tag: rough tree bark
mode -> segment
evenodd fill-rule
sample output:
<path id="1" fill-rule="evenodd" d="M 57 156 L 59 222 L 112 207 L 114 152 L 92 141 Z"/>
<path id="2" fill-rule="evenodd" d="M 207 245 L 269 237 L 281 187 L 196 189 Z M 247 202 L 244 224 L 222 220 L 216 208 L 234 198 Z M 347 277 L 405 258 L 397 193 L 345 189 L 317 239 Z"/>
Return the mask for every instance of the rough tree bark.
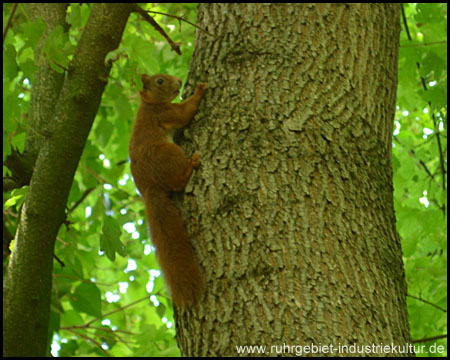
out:
<path id="1" fill-rule="evenodd" d="M 266 345 L 265 354 L 275 353 L 272 345 L 337 345 L 406 344 L 410 339 L 405 297 L 406 289 L 400 241 L 395 228 L 391 158 L 391 141 L 395 106 L 400 25 L 398 4 L 371 5 L 367 4 L 200 4 L 198 12 L 198 24 L 217 38 L 197 30 L 196 47 L 190 70 L 190 84 L 205 80 L 210 85 L 199 112 L 189 129 L 185 130 L 182 145 L 189 153 L 200 152 L 201 166 L 186 189 L 183 211 L 193 243 L 205 272 L 207 291 L 198 306 L 186 311 L 176 308 L 177 338 L 183 355 L 236 355 L 238 345 Z"/>
<path id="2" fill-rule="evenodd" d="M 54 242 L 59 228 L 64 220 L 66 203 L 76 168 L 99 105 L 104 88 L 107 82 L 111 64 L 105 64 L 105 55 L 118 46 L 133 4 L 94 4 L 90 16 L 61 88 L 51 121 L 51 125 L 42 135 L 41 149 L 37 158 L 26 200 L 22 209 L 21 216 L 15 239 L 15 245 L 7 270 L 4 298 L 3 356 L 45 356 L 47 347 Z M 45 91 L 45 87 L 38 86 L 31 91 Z M 38 99 L 46 94 L 33 94 L 33 98 Z"/>

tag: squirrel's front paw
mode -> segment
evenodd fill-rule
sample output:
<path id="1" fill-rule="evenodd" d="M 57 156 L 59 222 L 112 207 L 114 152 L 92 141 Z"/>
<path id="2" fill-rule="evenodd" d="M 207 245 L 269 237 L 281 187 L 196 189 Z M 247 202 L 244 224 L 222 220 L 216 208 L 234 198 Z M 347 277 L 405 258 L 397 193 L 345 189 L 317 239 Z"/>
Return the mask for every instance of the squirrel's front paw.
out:
<path id="1" fill-rule="evenodd" d="M 194 153 L 191 158 L 190 160 L 193 167 L 194 168 L 196 169 L 199 168 L 200 164 L 199 155 L 196 153 Z"/>
<path id="2" fill-rule="evenodd" d="M 198 92 L 202 94 L 208 87 L 208 84 L 206 83 L 198 83 L 197 85 L 196 92 Z"/>

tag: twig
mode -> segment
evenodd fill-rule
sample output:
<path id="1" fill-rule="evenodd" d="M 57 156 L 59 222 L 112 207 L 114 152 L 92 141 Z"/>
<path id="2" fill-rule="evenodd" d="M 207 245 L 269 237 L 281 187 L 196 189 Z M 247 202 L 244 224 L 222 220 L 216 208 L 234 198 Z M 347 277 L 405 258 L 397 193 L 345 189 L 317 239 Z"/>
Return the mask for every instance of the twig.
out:
<path id="1" fill-rule="evenodd" d="M 404 6 L 405 5 L 401 4 L 402 16 L 403 21 L 407 37 L 410 42 L 412 40 L 410 34 L 409 29 L 407 24 L 406 15 L 404 10 Z"/>
<path id="2" fill-rule="evenodd" d="M 441 311 L 446 313 L 447 311 L 447 310 L 431 302 L 421 298 L 413 295 L 407 294 L 408 297 L 421 301 L 438 309 Z"/>
<path id="3" fill-rule="evenodd" d="M 64 262 L 60 259 L 59 258 L 55 253 L 54 255 L 53 255 L 57 262 L 60 264 L 61 268 L 64 268 L 65 266 Z"/>
<path id="4" fill-rule="evenodd" d="M 105 318 L 115 313 L 123 310 L 127 308 L 135 305 L 138 303 L 149 299 L 149 295 L 146 295 L 146 296 L 139 299 L 135 301 L 123 306 L 108 313 L 101 315 L 103 316 L 99 318 L 95 318 L 85 324 L 87 326 L 88 326 L 96 321 L 97 321 L 100 319 Z"/>
<path id="5" fill-rule="evenodd" d="M 81 337 L 95 344 L 99 349 L 101 351 L 108 357 L 110 357 L 111 356 L 108 351 L 103 348 L 101 343 L 85 335 L 70 328 L 66 328 L 65 330 L 69 331 L 80 337 Z"/>
<path id="6" fill-rule="evenodd" d="M 5 29 L 4 28 L 3 39 L 3 46 L 7 35 L 7 33 L 8 31 L 11 26 L 12 20 L 13 17 L 17 8 L 17 3 L 14 3 L 12 7 L 11 12 L 8 18 Z"/>
<path id="7" fill-rule="evenodd" d="M 86 190 L 85 191 L 81 197 L 67 212 L 67 214 L 68 214 L 74 211 L 76 207 L 80 205 L 87 196 L 94 190 L 95 190 L 95 187 L 91 187 L 93 188 L 89 188 Z"/>
<path id="8" fill-rule="evenodd" d="M 170 45 L 173 51 L 174 50 L 178 55 L 182 55 L 180 48 L 180 44 L 178 44 L 174 43 L 166 33 L 154 19 L 143 9 L 137 5 L 134 8 L 134 12 L 138 13 L 160 33 L 167 41 Z"/>
<path id="9" fill-rule="evenodd" d="M 416 343 L 427 342 L 436 340 L 440 339 L 447 338 L 447 334 L 443 334 L 445 335 L 440 335 L 432 337 L 427 338 L 425 337 L 421 339 L 413 340 L 412 339 L 411 343 Z"/>
<path id="10" fill-rule="evenodd" d="M 430 115 L 434 125 L 434 129 L 436 136 L 439 154 L 440 165 L 440 169 L 442 176 L 442 188 L 445 192 L 446 186 L 446 182 L 445 178 L 446 176 L 445 165 L 445 161 L 443 157 L 443 151 L 440 138 L 440 132 L 437 124 L 432 105 L 431 101 L 429 101 L 428 105 L 430 109 Z M 413 41 L 412 40 L 407 23 L 406 17 L 403 5 L 403 3 L 401 7 L 402 11 L 402 17 L 407 37 L 409 41 Z M 416 61 L 417 70 L 418 68 L 418 73 L 420 77 L 424 91 L 428 90 L 425 79 L 420 73 L 420 63 Z M 442 208 L 444 219 L 446 212 L 445 204 L 443 204 Z"/>
<path id="11" fill-rule="evenodd" d="M 101 176 L 96 173 L 93 169 L 88 166 L 85 166 L 86 170 L 97 179 L 100 183 L 105 184 L 109 184 L 109 182 Z"/>
<path id="12" fill-rule="evenodd" d="M 408 154 L 413 158 L 416 160 L 416 164 L 421 166 L 425 171 L 430 178 L 430 180 L 434 181 L 437 186 L 439 186 L 439 183 L 434 179 L 434 175 L 432 174 L 423 160 L 419 159 L 418 158 L 415 153 L 415 151 L 411 149 L 412 150 L 407 150 Z M 406 149 L 407 149 L 405 145 L 399 140 L 398 136 L 393 136 L 393 138 L 398 144 Z"/>
<path id="13" fill-rule="evenodd" d="M 55 61 L 54 59 L 50 59 L 55 65 L 63 70 L 68 73 L 69 73 L 69 69 Z"/>
<path id="14" fill-rule="evenodd" d="M 148 10 L 147 12 L 166 16 L 171 17 L 176 19 L 180 22 L 183 21 L 193 26 L 209 35 L 213 37 L 217 37 L 215 35 L 210 33 L 206 30 L 195 24 L 181 17 L 174 15 L 164 13 L 155 11 Z"/>
<path id="15" fill-rule="evenodd" d="M 407 45 L 403 45 L 399 46 L 402 48 L 414 47 L 427 46 L 443 44 L 447 44 L 447 41 L 434 41 L 436 42 L 423 43 Z"/>

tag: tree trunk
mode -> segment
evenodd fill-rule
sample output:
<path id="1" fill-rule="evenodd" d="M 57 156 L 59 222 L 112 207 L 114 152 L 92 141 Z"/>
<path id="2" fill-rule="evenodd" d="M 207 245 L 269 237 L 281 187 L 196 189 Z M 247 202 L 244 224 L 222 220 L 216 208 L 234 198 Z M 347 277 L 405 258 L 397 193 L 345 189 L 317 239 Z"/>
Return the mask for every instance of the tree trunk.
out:
<path id="1" fill-rule="evenodd" d="M 187 186 L 183 210 L 191 238 L 205 273 L 206 291 L 198 305 L 187 311 L 176 309 L 177 339 L 183 356 L 237 355 L 237 346 L 266 345 L 265 354 L 277 354 L 273 345 L 353 345 L 392 344 L 404 346 L 409 340 L 405 282 L 400 241 L 395 228 L 391 158 L 391 143 L 396 95 L 400 22 L 398 4 L 375 5 L 363 4 L 200 4 L 197 25 L 216 35 L 216 39 L 198 30 L 189 81 L 192 86 L 198 81 L 208 82 L 209 88 L 191 127 L 185 131 L 182 144 L 189 154 L 196 150 L 201 156 L 201 167 Z"/>
<path id="2" fill-rule="evenodd" d="M 69 27 L 65 20 L 68 3 L 64 4 L 52 3 L 43 4 L 35 3 L 27 3 L 23 6 L 35 22 L 40 16 L 47 27 L 35 51 L 34 56 L 35 63 L 38 67 L 33 84 L 33 88 L 30 105 L 28 128 L 26 139 L 25 151 L 35 160 L 38 153 L 44 142 L 44 138 L 38 134 L 43 134 L 51 123 L 54 108 L 59 96 L 64 79 L 64 74 L 54 71 L 51 67 L 50 62 L 46 59 L 42 53 L 42 48 L 47 40 L 50 33 L 57 25 L 63 26 L 64 32 L 68 32 Z"/>
<path id="3" fill-rule="evenodd" d="M 15 245 L 7 270 L 4 298 L 3 356 L 45 356 L 47 348 L 53 257 L 53 249 L 56 236 L 65 216 L 65 207 L 75 172 L 89 132 L 96 114 L 111 66 L 110 62 L 105 64 L 106 54 L 118 46 L 132 6 L 128 4 L 94 4 L 91 13 L 65 79 L 55 106 L 50 128 L 40 134 L 43 138 L 28 192 L 22 211 L 15 239 Z M 33 94 L 31 98 L 38 99 L 46 94 Z M 44 91 L 45 87 L 38 86 L 31 91 Z M 37 120 L 31 126 L 39 126 Z"/>

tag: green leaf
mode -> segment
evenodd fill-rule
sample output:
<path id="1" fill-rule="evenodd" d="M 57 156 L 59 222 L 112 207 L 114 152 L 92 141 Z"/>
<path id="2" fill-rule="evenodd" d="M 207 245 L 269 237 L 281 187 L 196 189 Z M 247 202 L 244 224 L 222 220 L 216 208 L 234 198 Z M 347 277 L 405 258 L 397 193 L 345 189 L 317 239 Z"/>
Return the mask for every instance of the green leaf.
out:
<path id="1" fill-rule="evenodd" d="M 91 315 L 95 317 L 101 317 L 101 299 L 100 292 L 98 288 L 95 284 L 91 283 L 87 283 L 83 282 L 77 287 L 71 297 L 70 302 L 74 310 Z"/>
<path id="2" fill-rule="evenodd" d="M 13 45 L 9 44 L 8 44 L 5 49 L 3 53 L 3 71 L 4 77 L 5 77 L 11 80 L 15 78 L 17 76 L 19 68 L 16 59 L 17 54 L 15 49 Z"/>
<path id="3" fill-rule="evenodd" d="M 111 261 L 115 261 L 115 252 L 122 256 L 126 256 L 127 254 L 126 248 L 120 240 L 120 236 L 122 232 L 119 224 L 116 219 L 109 216 L 105 216 L 101 234 L 100 239 L 101 244 L 99 249 L 104 252 Z"/>
<path id="4" fill-rule="evenodd" d="M 69 56 L 72 55 L 75 48 L 71 43 L 69 39 L 68 35 L 63 29 L 61 25 L 57 25 L 51 32 L 48 37 L 47 41 L 43 47 L 43 52 L 44 56 L 48 57 L 51 65 L 54 70 L 60 72 L 64 71 L 62 67 L 67 68 L 70 61 Z"/>
<path id="5" fill-rule="evenodd" d="M 106 117 L 101 117 L 100 121 L 97 122 L 97 127 L 96 125 L 95 133 L 97 137 L 98 142 L 101 147 L 105 147 L 110 139 L 114 129 L 114 127 L 111 122 L 106 119 Z"/>
<path id="6" fill-rule="evenodd" d="M 24 47 L 31 47 L 33 50 L 37 46 L 47 26 L 40 17 L 34 22 L 27 22 L 22 25 L 23 36 L 25 40 L 25 44 Z"/>
<path id="7" fill-rule="evenodd" d="M 24 202 L 28 191 L 28 186 L 24 186 L 18 189 L 14 189 L 11 193 L 11 197 L 5 201 L 4 206 L 4 210 L 8 209 L 9 207 L 16 206 L 18 212 L 20 208 Z"/>
<path id="8" fill-rule="evenodd" d="M 72 310 L 68 310 L 64 312 L 64 315 L 61 320 L 61 326 L 74 326 L 83 324 L 83 320 L 78 311 Z"/>
<path id="9" fill-rule="evenodd" d="M 72 3 L 68 9 L 66 18 L 68 23 L 72 25 L 72 26 L 76 28 L 81 27 L 82 21 L 80 4 Z"/>
<path id="10" fill-rule="evenodd" d="M 73 340 L 72 340 L 65 342 L 61 343 L 61 348 L 58 353 L 58 356 L 61 357 L 72 357 L 76 355 L 76 352 L 79 348 L 77 341 Z"/>
<path id="11" fill-rule="evenodd" d="M 81 193 L 78 182 L 74 179 L 74 180 L 72 183 L 72 184 L 69 196 L 67 203 L 69 205 L 77 201 L 81 198 Z"/>

